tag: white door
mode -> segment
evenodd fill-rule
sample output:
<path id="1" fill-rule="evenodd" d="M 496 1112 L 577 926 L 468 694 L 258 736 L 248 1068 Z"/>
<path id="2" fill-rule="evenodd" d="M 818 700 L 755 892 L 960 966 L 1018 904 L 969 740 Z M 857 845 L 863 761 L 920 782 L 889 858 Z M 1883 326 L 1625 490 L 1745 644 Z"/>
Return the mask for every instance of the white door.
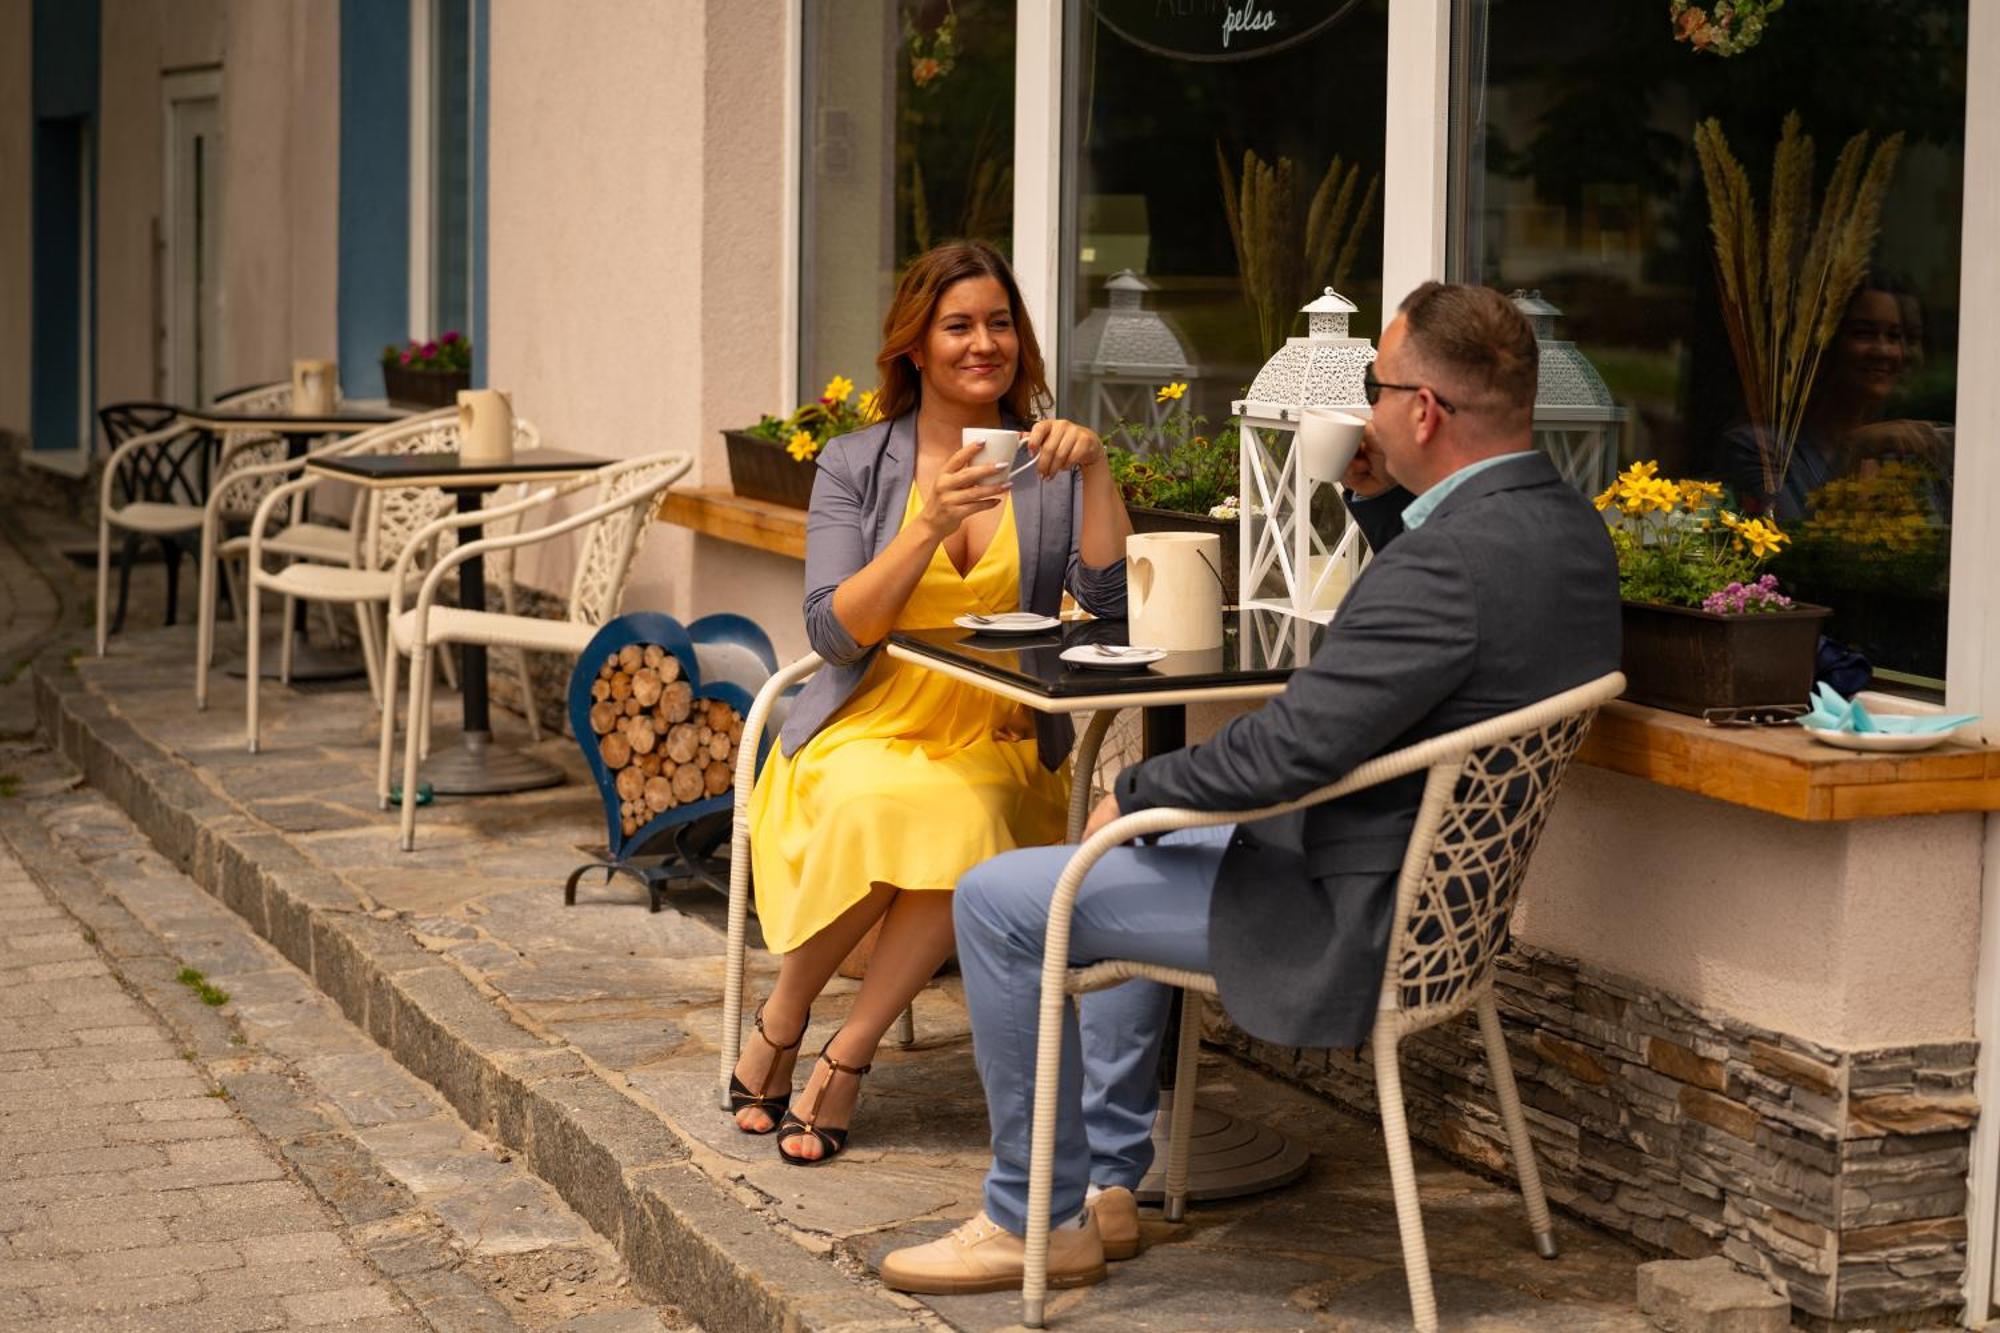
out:
<path id="1" fill-rule="evenodd" d="M 164 308 L 163 313 L 165 396 L 169 401 L 193 405 L 206 404 L 228 386 L 219 383 L 222 309 L 220 273 L 222 144 L 220 118 L 221 71 L 207 70 L 167 76 L 165 83 L 165 147 L 163 217 Z"/>

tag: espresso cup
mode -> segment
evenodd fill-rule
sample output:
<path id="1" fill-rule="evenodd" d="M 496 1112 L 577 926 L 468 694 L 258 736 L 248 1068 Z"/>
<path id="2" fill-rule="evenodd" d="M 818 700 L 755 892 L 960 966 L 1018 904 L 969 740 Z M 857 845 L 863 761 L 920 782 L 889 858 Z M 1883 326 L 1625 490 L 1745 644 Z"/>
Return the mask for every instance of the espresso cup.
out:
<path id="1" fill-rule="evenodd" d="M 970 467 L 992 466 L 1011 467 L 1024 439 L 1022 432 L 1007 429 L 963 428 L 961 438 L 962 446 L 980 445 L 981 453 L 969 463 Z"/>

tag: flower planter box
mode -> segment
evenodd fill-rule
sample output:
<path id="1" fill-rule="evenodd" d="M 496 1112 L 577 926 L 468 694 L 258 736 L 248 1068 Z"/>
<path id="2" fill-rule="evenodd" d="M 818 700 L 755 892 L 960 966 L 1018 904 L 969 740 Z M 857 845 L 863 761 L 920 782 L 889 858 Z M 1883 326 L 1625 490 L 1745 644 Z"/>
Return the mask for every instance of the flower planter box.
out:
<path id="1" fill-rule="evenodd" d="M 1213 533 L 1220 536 L 1221 575 L 1225 603 L 1234 604 L 1238 594 L 1238 566 L 1239 520 L 1221 520 L 1184 512 L 1129 505 L 1127 510 L 1136 533 L 1181 532 Z"/>
<path id="2" fill-rule="evenodd" d="M 424 410 L 455 406 L 458 392 L 471 388 L 469 371 L 431 371 L 415 370 L 393 363 L 384 362 L 382 366 L 386 397 L 392 405 Z"/>
<path id="3" fill-rule="evenodd" d="M 740 496 L 803 509 L 808 508 L 817 471 L 816 462 L 794 460 L 784 445 L 741 430 L 724 430 L 732 489 Z"/>
<path id="4" fill-rule="evenodd" d="M 1723 615 L 1691 608 L 1623 601 L 1622 669 L 1628 680 L 1624 698 L 1637 703 L 1699 716 L 1706 709 L 1805 704 L 1813 688 L 1818 640 L 1829 608 L 1802 604 L 1787 610 L 1753 614 Z"/>

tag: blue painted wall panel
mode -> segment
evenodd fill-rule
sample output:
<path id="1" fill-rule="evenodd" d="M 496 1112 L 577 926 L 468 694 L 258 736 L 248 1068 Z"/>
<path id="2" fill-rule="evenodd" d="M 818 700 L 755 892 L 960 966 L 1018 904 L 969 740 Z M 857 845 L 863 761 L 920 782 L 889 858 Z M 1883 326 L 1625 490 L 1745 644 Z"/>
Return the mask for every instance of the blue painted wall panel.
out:
<path id="1" fill-rule="evenodd" d="M 98 0 L 35 0 L 32 15 L 31 255 L 30 437 L 34 449 L 68 450 L 89 442 L 90 430 L 81 421 L 94 384 L 94 339 L 88 340 L 95 274 L 95 123 L 98 105 L 101 25 Z"/>
<path id="2" fill-rule="evenodd" d="M 408 338 L 410 118 L 410 14 L 408 0 L 343 0 L 341 11 L 341 101 L 338 308 L 338 354 L 343 391 L 350 397 L 379 397 L 384 393 L 378 358 L 383 345 Z"/>

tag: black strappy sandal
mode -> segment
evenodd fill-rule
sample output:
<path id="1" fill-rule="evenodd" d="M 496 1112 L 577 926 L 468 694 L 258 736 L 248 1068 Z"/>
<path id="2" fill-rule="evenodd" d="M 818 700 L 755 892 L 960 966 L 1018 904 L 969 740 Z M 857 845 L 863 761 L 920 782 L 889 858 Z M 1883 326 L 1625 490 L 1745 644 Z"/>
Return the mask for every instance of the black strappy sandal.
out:
<path id="1" fill-rule="evenodd" d="M 821 1128 L 815 1123 L 819 1108 L 832 1079 L 831 1074 L 815 1093 L 812 1106 L 808 1109 L 803 1119 L 788 1110 L 778 1128 L 778 1156 L 788 1164 L 803 1166 L 819 1166 L 831 1161 L 844 1151 L 851 1127 Z M 796 1156 L 784 1151 L 784 1140 L 807 1134 L 818 1141 L 822 1149 L 822 1156 L 816 1159 Z M 835 1074 L 851 1074 L 858 1079 L 872 1070 L 872 1063 L 857 1068 L 843 1064 L 827 1054 L 833 1038 L 829 1038 L 818 1057 Z"/>
<path id="2" fill-rule="evenodd" d="M 730 1113 L 733 1118 L 746 1108 L 762 1110 L 773 1123 L 768 1129 L 756 1130 L 746 1128 L 738 1122 L 739 1132 L 762 1135 L 776 1132 L 788 1115 L 792 1093 L 788 1085 L 783 1095 L 761 1095 L 754 1092 L 732 1073 L 729 1087 Z M 765 1073 L 766 1083 L 775 1070 L 778 1058 L 798 1048 L 810 1024 L 810 1010 L 799 1034 L 792 1043 L 781 1045 L 772 1040 L 765 1031 L 762 1016 L 763 1006 L 761 1002 L 753 1018 L 753 1032 L 775 1052 L 771 1069 Z"/>

